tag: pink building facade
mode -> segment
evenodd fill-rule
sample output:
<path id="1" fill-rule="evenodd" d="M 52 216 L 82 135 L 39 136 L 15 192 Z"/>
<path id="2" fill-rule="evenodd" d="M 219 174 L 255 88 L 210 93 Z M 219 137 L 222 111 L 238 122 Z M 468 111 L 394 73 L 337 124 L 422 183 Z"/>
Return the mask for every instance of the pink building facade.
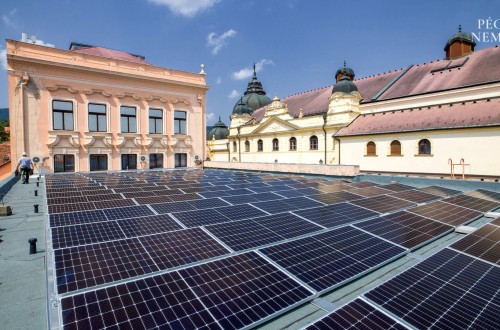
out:
<path id="1" fill-rule="evenodd" d="M 59 172 L 187 167 L 196 166 L 195 158 L 205 155 L 206 99 L 207 86 L 204 73 L 196 74 L 151 65 L 140 56 L 88 45 L 72 44 L 70 50 L 56 49 L 7 39 L 7 51 L 11 144 L 12 159 L 16 159 L 26 152 L 34 159 L 38 172 Z"/>

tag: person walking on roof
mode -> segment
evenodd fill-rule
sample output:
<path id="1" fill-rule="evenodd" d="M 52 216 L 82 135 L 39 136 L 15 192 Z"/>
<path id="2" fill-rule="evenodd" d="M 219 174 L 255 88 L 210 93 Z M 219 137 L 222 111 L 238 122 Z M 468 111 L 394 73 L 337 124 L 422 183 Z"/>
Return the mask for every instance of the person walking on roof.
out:
<path id="1" fill-rule="evenodd" d="M 31 159 L 26 152 L 23 152 L 22 156 L 23 157 L 19 158 L 16 170 L 16 173 L 20 169 L 22 180 L 22 184 L 28 184 L 30 175 L 33 168 L 33 164 L 31 160 Z"/>

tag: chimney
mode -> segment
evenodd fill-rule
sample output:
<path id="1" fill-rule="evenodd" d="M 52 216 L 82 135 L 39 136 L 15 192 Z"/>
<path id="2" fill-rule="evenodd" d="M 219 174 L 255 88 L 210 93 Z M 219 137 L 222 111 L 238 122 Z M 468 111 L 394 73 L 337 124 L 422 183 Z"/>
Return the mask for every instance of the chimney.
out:
<path id="1" fill-rule="evenodd" d="M 459 25 L 458 32 L 451 37 L 446 44 L 444 49 L 446 53 L 446 59 L 451 60 L 465 56 L 473 53 L 476 44 L 470 34 L 462 32 L 461 25 Z"/>

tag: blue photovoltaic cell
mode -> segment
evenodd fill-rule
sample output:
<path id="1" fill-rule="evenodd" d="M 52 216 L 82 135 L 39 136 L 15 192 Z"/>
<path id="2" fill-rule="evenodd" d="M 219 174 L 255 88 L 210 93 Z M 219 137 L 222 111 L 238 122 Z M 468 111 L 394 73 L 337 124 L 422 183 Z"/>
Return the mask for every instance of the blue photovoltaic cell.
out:
<path id="1" fill-rule="evenodd" d="M 187 201 L 182 201 L 178 202 L 166 203 L 156 204 L 152 204 L 151 206 L 156 212 L 160 214 L 164 214 L 174 212 L 176 212 L 192 210 L 196 209 L 194 206 Z"/>
<path id="2" fill-rule="evenodd" d="M 311 297 L 311 293 L 255 253 L 251 252 L 180 270 L 179 272 L 188 284 L 210 312 L 224 329 L 237 329 L 258 324 L 266 319 L 298 304 Z"/>
<path id="3" fill-rule="evenodd" d="M 230 221 L 230 220 L 218 212 L 214 209 L 208 209 L 206 210 L 193 210 L 189 211 L 172 213 L 172 215 L 184 225 L 187 227 L 196 227 L 201 226 Z"/>
<path id="4" fill-rule="evenodd" d="M 145 216 L 154 215 L 154 214 L 145 204 L 140 206 L 121 207 L 117 208 L 106 209 L 102 210 L 108 219 L 108 220 L 112 220 L 132 218 Z"/>
<path id="5" fill-rule="evenodd" d="M 337 310 L 329 314 L 310 325 L 305 328 L 305 330 L 316 330 L 339 329 L 389 329 L 406 330 L 407 328 L 371 305 L 360 299 L 356 299 Z"/>
<path id="6" fill-rule="evenodd" d="M 120 240 L 55 250 L 54 253 L 57 290 L 59 294 L 124 279 L 149 273 L 159 270 L 144 248 L 137 239 Z"/>
<path id="7" fill-rule="evenodd" d="M 131 237 L 140 236 L 183 229 L 184 228 L 180 225 L 168 215 L 165 214 L 161 215 L 156 215 L 144 217 L 133 218 L 129 219 L 119 220 L 117 222 L 127 237 Z"/>
<path id="8" fill-rule="evenodd" d="M 367 271 L 378 267 L 405 252 L 402 248 L 352 227 L 342 227 L 327 232 L 265 248 L 261 250 L 264 254 L 301 280 L 319 292 L 329 289 L 344 283 Z"/>
<path id="9" fill-rule="evenodd" d="M 415 327 L 419 329 L 433 328 L 438 329 L 500 329 L 500 267 L 485 262 L 448 249 L 443 250 L 365 294 L 367 298 Z"/>
<path id="10" fill-rule="evenodd" d="M 187 201 L 197 209 L 203 209 L 220 207 L 229 205 L 228 203 L 219 198 L 209 198 L 207 199 L 200 199 L 191 201 Z"/>
<path id="11" fill-rule="evenodd" d="M 349 203 L 340 203 L 337 204 L 295 211 L 293 213 L 297 214 L 322 226 L 330 228 L 331 227 L 335 227 L 351 223 L 370 218 L 378 215 L 378 213 Z"/>
<path id="12" fill-rule="evenodd" d="M 99 242 L 110 241 L 118 239 L 125 238 L 125 235 L 119 226 L 114 220 L 109 222 L 100 222 L 69 226 L 59 227 L 52 228 L 52 240 L 53 248 L 56 249 L 93 243 Z"/>
<path id="13" fill-rule="evenodd" d="M 283 213 L 281 214 L 276 214 L 252 219 L 252 220 L 278 234 L 284 238 L 288 239 L 296 237 L 317 231 L 323 228 L 306 220 L 300 218 L 290 213 Z"/>
<path id="14" fill-rule="evenodd" d="M 183 265 L 206 259 L 217 257 L 228 253 L 229 251 L 211 237 L 200 228 L 192 228 L 188 229 L 141 237 L 139 239 L 160 269 L 166 269 Z"/>
<path id="15" fill-rule="evenodd" d="M 90 211 L 73 212 L 67 213 L 51 214 L 49 215 L 50 223 L 50 227 L 54 227 L 72 225 L 88 223 L 93 222 L 105 221 L 107 220 L 103 211 L 101 210 L 92 210 Z"/>
<path id="16" fill-rule="evenodd" d="M 218 212 L 230 220 L 235 221 L 233 220 L 238 220 L 266 215 L 266 213 L 248 204 L 239 205 L 223 207 L 215 209 Z"/>
<path id="17" fill-rule="evenodd" d="M 208 330 L 221 328 L 177 272 L 172 272 L 152 277 L 92 291 L 61 299 L 62 317 L 62 323 L 65 330 L 71 329 L 102 329 L 106 328 L 139 329 L 165 328 L 170 329 L 203 329 Z"/>
<path id="18" fill-rule="evenodd" d="M 455 249 L 490 262 L 495 263 L 500 266 L 500 228 L 492 224 L 487 224 L 454 243 L 451 247 Z"/>

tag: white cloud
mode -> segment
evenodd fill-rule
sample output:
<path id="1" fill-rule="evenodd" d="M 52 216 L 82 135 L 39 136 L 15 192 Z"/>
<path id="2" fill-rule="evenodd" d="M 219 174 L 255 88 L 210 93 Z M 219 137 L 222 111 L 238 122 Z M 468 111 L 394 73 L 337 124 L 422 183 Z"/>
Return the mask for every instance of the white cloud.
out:
<path id="1" fill-rule="evenodd" d="M 251 67 L 246 67 L 238 71 L 232 73 L 232 78 L 236 80 L 241 80 L 250 78 L 253 74 L 253 68 Z M 259 72 L 263 70 L 265 64 L 266 65 L 270 65 L 275 63 L 271 60 L 265 59 L 263 59 L 256 63 L 255 64 L 255 68 L 256 72 Z"/>
<path id="2" fill-rule="evenodd" d="M 220 85 L 222 83 L 222 79 L 219 75 L 216 79 L 215 83 L 218 85 Z"/>
<path id="3" fill-rule="evenodd" d="M 233 89 L 228 96 L 229 99 L 234 99 L 240 97 L 240 93 L 236 90 Z"/>
<path id="4" fill-rule="evenodd" d="M 0 60 L 2 68 L 2 69 L 7 70 L 7 64 L 6 49 L 2 49 L 1 51 L 0 49 Z"/>
<path id="5" fill-rule="evenodd" d="M 206 115 L 207 120 L 207 124 L 211 124 L 215 123 L 216 118 L 216 114 L 214 113 L 210 113 Z"/>
<path id="6" fill-rule="evenodd" d="M 235 30 L 231 29 L 218 36 L 215 32 L 211 32 L 207 37 L 207 47 L 212 48 L 212 54 L 217 55 L 220 50 L 226 43 L 226 39 L 235 36 L 237 32 Z"/>
<path id="7" fill-rule="evenodd" d="M 173 13 L 187 17 L 193 17 L 199 13 L 204 11 L 210 8 L 221 0 L 148 0 L 151 2 L 158 5 L 163 5 L 168 7 Z"/>
<path id="8" fill-rule="evenodd" d="M 40 45 L 53 48 L 55 47 L 55 45 L 50 43 L 46 43 L 42 40 L 36 40 L 35 44 L 38 45 Z"/>
<path id="9" fill-rule="evenodd" d="M 17 10 L 18 9 L 13 9 L 7 14 L 2 15 L 2 20 L 5 25 L 12 28 L 17 28 L 17 23 L 16 25 L 12 18 L 16 14 Z"/>

